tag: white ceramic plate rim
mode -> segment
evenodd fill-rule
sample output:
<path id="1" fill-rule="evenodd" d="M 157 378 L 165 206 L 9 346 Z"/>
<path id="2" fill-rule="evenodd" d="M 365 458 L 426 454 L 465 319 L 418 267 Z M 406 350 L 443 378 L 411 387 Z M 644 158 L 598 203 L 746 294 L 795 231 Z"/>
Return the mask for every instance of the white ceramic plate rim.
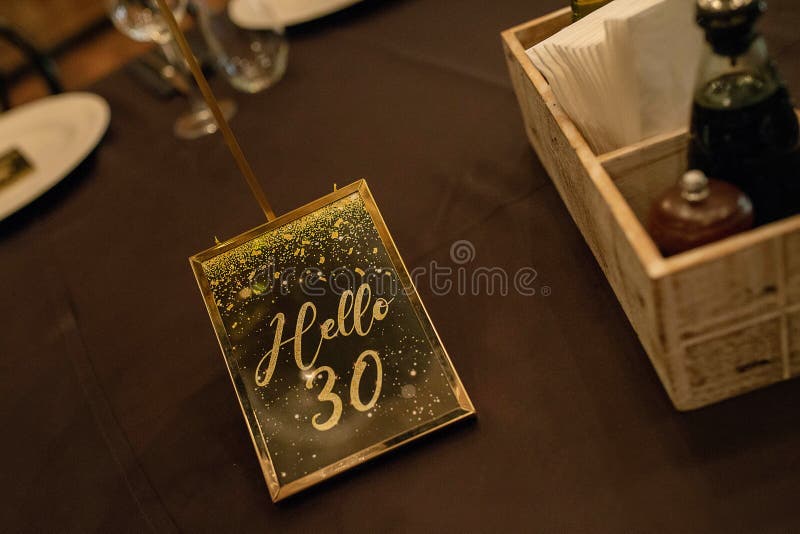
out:
<path id="1" fill-rule="evenodd" d="M 299 24 L 323 17 L 360 2 L 360 0 L 269 0 L 276 11 L 278 17 L 285 27 Z"/>
<path id="2" fill-rule="evenodd" d="M 0 114 L 0 153 L 16 146 L 31 161 L 34 168 L 32 172 L 22 177 L 18 181 L 0 187 L 0 221 L 37 199 L 71 173 L 92 151 L 100 142 L 108 127 L 110 120 L 110 110 L 106 101 L 98 95 L 90 93 L 72 92 L 44 98 Z M 37 123 L 41 125 L 48 122 L 54 125 L 67 123 L 74 128 L 67 143 L 59 149 L 59 154 L 50 154 L 43 158 L 41 154 L 35 154 L 25 147 L 25 142 L 17 143 L 14 139 L 15 132 L 23 131 L 26 125 Z"/>

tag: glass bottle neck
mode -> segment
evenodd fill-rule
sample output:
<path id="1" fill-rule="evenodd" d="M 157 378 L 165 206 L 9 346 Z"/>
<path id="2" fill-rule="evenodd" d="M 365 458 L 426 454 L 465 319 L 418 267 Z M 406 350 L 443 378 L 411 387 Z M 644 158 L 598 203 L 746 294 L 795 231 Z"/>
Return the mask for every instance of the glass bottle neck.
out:
<path id="1" fill-rule="evenodd" d="M 716 53 L 707 42 L 695 87 L 695 101 L 706 107 L 731 109 L 746 106 L 762 100 L 773 94 L 782 85 L 768 54 L 766 43 L 763 37 L 756 36 L 745 53 L 737 56 L 727 56 Z"/>

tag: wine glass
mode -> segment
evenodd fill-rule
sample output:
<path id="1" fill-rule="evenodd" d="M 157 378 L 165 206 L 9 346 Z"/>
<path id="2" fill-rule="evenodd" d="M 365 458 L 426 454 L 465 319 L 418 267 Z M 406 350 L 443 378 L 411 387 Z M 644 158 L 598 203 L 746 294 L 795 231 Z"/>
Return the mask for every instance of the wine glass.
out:
<path id="1" fill-rule="evenodd" d="M 283 24 L 277 15 L 272 5 L 272 0 L 229 0 L 222 2 L 222 11 L 212 16 L 204 0 L 189 0 L 188 10 L 197 21 L 198 25 L 219 70 L 236 90 L 248 93 L 256 93 L 271 87 L 282 78 L 287 68 L 289 47 L 285 34 Z"/>
<path id="2" fill-rule="evenodd" d="M 196 85 L 165 20 L 160 13 L 156 0 L 107 0 L 108 13 L 115 26 L 120 32 L 137 41 L 158 43 L 171 66 L 190 80 L 188 96 L 190 103 L 190 110 L 179 116 L 174 125 L 174 132 L 177 137 L 185 139 L 194 139 L 217 132 L 218 126 L 211 111 L 201 96 Z M 188 0 L 165 0 L 178 22 L 186 15 Z M 224 100 L 218 103 L 227 120 L 235 114 L 236 106 L 232 101 Z"/>

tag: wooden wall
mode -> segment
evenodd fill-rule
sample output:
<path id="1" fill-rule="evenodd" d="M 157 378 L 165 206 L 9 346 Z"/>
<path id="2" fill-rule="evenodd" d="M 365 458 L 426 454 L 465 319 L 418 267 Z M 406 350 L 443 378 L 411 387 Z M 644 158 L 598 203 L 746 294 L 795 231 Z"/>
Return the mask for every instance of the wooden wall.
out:
<path id="1" fill-rule="evenodd" d="M 90 28 L 105 17 L 105 9 L 104 0 L 1 0 L 0 5 L 0 17 L 18 27 L 38 46 L 46 50 L 50 50 Z M 9 70 L 20 64 L 20 58 L 8 47 L 2 46 L 0 50 L 0 69 Z"/>

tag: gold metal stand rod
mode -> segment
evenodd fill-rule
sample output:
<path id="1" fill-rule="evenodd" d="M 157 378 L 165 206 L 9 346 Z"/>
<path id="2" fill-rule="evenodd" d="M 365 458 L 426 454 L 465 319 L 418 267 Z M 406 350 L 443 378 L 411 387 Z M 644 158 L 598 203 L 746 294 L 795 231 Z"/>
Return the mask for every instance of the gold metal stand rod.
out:
<path id="1" fill-rule="evenodd" d="M 272 221 L 276 216 L 252 169 L 246 159 L 237 140 L 224 116 L 214 95 L 173 13 L 164 0 L 156 0 L 164 18 L 168 25 L 173 37 L 178 45 L 203 96 L 216 121 L 228 147 L 238 167 L 265 215 L 268 221 Z"/>

